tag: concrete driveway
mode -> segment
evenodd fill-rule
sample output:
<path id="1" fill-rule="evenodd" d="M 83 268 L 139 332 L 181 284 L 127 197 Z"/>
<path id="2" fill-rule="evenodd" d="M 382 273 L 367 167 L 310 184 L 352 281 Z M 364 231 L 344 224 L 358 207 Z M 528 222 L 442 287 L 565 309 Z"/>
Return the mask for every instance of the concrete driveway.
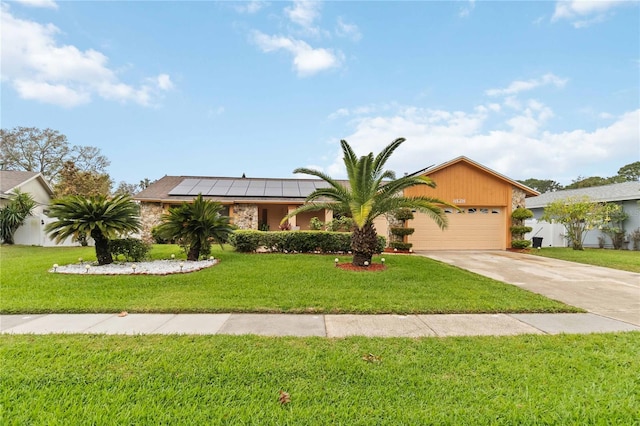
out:
<path id="1" fill-rule="evenodd" d="M 640 326 L 640 274 L 558 260 L 531 255 L 504 251 L 424 251 L 416 253 L 469 271 L 521 287 L 525 289 L 565 303 L 574 306 L 582 308 L 592 313 L 623 321 Z"/>

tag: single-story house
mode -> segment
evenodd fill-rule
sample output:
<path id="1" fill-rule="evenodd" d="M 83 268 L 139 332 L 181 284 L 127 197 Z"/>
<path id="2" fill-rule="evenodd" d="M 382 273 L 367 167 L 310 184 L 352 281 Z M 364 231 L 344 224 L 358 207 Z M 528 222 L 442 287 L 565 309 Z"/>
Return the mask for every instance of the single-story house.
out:
<path id="1" fill-rule="evenodd" d="M 438 198 L 462 207 L 462 212 L 449 208 L 445 209 L 449 220 L 449 227 L 442 232 L 426 215 L 419 213 L 407 225 L 416 229 L 415 233 L 407 237 L 414 250 L 439 250 L 492 249 L 503 250 L 510 246 L 511 211 L 516 208 L 525 205 L 525 198 L 538 195 L 536 191 L 465 157 L 459 158 L 415 173 L 430 176 L 437 183 L 436 189 L 419 186 L 406 190 L 406 196 L 425 195 Z M 221 202 L 225 207 L 224 214 L 229 215 L 233 223 L 243 229 L 261 229 L 278 230 L 281 219 L 291 211 L 304 204 L 305 198 L 315 189 L 327 185 L 324 181 L 313 179 L 286 179 L 178 176 L 165 176 L 149 186 L 133 198 L 140 202 L 143 227 L 142 236 L 146 239 L 151 238 L 151 229 L 160 223 L 162 215 L 170 206 L 190 201 L 200 193 L 207 199 Z M 294 229 L 308 230 L 312 216 L 325 222 L 332 219 L 332 212 L 327 211 L 305 213 L 292 218 L 289 222 Z M 374 223 L 380 235 L 388 236 L 388 224 L 386 218 L 381 217 Z"/>
<path id="2" fill-rule="evenodd" d="M 640 228 L 640 181 L 631 181 L 601 186 L 548 192 L 535 197 L 527 198 L 526 207 L 534 212 L 534 218 L 527 221 L 527 225 L 532 227 L 533 231 L 526 236 L 530 238 L 534 236 L 543 238 L 542 246 L 549 247 L 566 247 L 569 243 L 565 237 L 565 227 L 560 224 L 550 224 L 540 220 L 546 206 L 552 202 L 561 199 L 586 196 L 595 202 L 619 203 L 630 217 L 623 223 L 623 227 L 628 234 Z M 604 235 L 597 229 L 587 231 L 584 242 L 584 247 L 599 247 L 598 237 Z M 611 241 L 607 238 L 605 247 L 611 247 Z"/>
<path id="3" fill-rule="evenodd" d="M 15 244 L 44 246 L 45 245 L 56 245 L 46 235 L 44 231 L 44 226 L 50 220 L 46 215 L 46 209 L 50 202 L 53 196 L 53 190 L 41 173 L 25 171 L 0 171 L 0 172 L 0 206 L 3 207 L 9 203 L 14 191 L 19 190 L 24 193 L 29 193 L 36 203 L 36 205 L 31 216 L 27 217 L 23 226 L 19 227 L 14 235 L 14 240 Z"/>

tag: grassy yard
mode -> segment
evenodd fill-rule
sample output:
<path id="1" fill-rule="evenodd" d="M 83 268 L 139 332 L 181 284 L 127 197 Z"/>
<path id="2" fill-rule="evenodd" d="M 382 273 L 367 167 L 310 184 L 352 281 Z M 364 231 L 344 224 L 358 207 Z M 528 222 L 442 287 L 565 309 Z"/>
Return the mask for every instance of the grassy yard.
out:
<path id="1" fill-rule="evenodd" d="M 504 312 L 575 312 L 580 310 L 509 285 L 422 257 L 386 256 L 388 269 L 381 272 L 355 272 L 342 270 L 333 266 L 334 256 L 268 254 L 264 255 L 242 254 L 217 248 L 214 255 L 222 260 L 216 266 L 193 273 L 164 276 L 129 276 L 67 275 L 47 272 L 55 262 L 61 265 L 76 262 L 80 256 L 86 261 L 96 260 L 93 248 L 50 248 L 3 245 L 0 249 L 0 312 L 5 313 L 140 312 L 257 312 L 318 313 L 481 313 Z M 151 253 L 154 258 L 168 258 L 172 253 L 184 257 L 178 246 L 155 246 Z"/>
<path id="2" fill-rule="evenodd" d="M 640 411 L 640 388 L 638 384 L 640 333 L 617 334 L 424 339 L 373 339 L 271 338 L 251 336 L 77 336 L 65 335 L 35 336 L 0 336 L 0 397 L 4 424 L 199 424 L 311 425 L 328 424 L 363 425 L 378 424 L 401 425 L 434 424 L 637 424 Z M 278 401 L 280 389 L 290 395 L 290 403 L 282 406 Z M 370 352 L 372 362 L 362 359 Z"/>
<path id="3" fill-rule="evenodd" d="M 538 250 L 532 250 L 531 254 L 547 257 L 587 264 L 640 273 L 640 251 L 617 250 L 603 249 L 586 249 L 582 251 L 574 250 L 570 248 L 552 248 L 551 247 Z"/>

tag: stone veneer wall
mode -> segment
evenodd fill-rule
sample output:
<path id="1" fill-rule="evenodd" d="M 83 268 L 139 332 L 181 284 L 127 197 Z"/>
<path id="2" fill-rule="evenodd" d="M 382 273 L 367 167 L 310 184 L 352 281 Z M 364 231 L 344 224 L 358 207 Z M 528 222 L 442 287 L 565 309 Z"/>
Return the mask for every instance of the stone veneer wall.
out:
<path id="1" fill-rule="evenodd" d="M 525 199 L 526 195 L 524 191 L 519 188 L 513 186 L 512 191 L 512 211 L 519 207 L 523 207 L 523 209 L 526 205 Z"/>
<path id="2" fill-rule="evenodd" d="M 140 205 L 141 222 L 142 226 L 141 234 L 141 238 L 144 242 L 151 243 L 155 242 L 151 234 L 151 229 L 161 223 L 161 217 L 164 211 L 160 203 L 150 203 L 142 202 Z"/>
<path id="3" fill-rule="evenodd" d="M 403 242 L 403 237 L 395 235 L 391 233 L 391 228 L 396 227 L 404 227 L 404 221 L 396 219 L 394 215 L 390 213 L 385 215 L 388 222 L 387 243 L 387 247 L 392 242 Z"/>
<path id="4" fill-rule="evenodd" d="M 258 206 L 255 204 L 235 204 L 233 207 L 233 223 L 241 229 L 251 229 L 258 230 Z"/>

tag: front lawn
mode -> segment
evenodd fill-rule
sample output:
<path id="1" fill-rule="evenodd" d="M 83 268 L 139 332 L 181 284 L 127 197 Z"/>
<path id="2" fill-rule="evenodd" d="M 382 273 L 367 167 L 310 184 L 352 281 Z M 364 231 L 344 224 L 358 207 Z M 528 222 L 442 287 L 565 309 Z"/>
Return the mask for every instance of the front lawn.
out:
<path id="1" fill-rule="evenodd" d="M 0 400 L 4 425 L 43 424 L 168 424 L 343 425 L 493 424 L 637 424 L 640 411 L 640 388 L 637 381 L 640 368 L 640 332 L 618 334 L 414 339 L 389 338 L 381 339 L 270 338 L 251 336 L 114 336 L 96 335 L 0 336 Z M 290 402 L 282 406 L 279 402 L 280 390 L 289 394 Z"/>
<path id="2" fill-rule="evenodd" d="M 588 248 L 582 251 L 574 250 L 570 248 L 549 247 L 538 250 L 531 250 L 531 254 L 563 260 L 587 264 L 640 273 L 640 251 L 617 250 L 605 249 L 592 249 Z"/>
<path id="3" fill-rule="evenodd" d="M 156 312 L 272 312 L 301 313 L 452 313 L 575 312 L 582 311 L 539 295 L 426 258 L 414 256 L 386 256 L 388 270 L 381 272 L 351 272 L 334 267 L 334 256 L 269 254 L 243 254 L 216 248 L 213 254 L 222 260 L 218 265 L 194 273 L 163 276 L 113 276 L 56 274 L 48 272 L 54 263 L 61 265 L 76 262 L 80 256 L 86 261 L 96 260 L 93 248 L 50 248 L 19 246 L 1 246 L 0 251 L 0 313 Z M 151 255 L 155 258 L 169 258 L 172 253 L 185 258 L 178 246 L 154 246 Z M 350 257 L 344 256 L 340 261 L 347 262 Z"/>

